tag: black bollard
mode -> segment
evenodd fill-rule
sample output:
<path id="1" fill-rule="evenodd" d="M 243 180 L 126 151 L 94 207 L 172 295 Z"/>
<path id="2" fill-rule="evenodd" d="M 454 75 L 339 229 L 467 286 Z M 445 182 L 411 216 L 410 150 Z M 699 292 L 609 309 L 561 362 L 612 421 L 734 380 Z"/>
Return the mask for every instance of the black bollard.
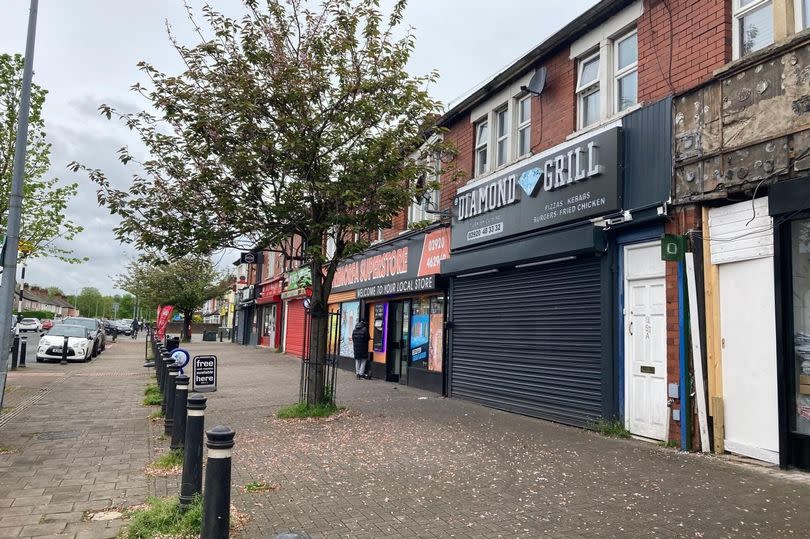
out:
<path id="1" fill-rule="evenodd" d="M 19 368 L 26 368 L 27 341 L 27 337 L 21 337 L 20 343 L 19 362 Z"/>
<path id="2" fill-rule="evenodd" d="M 62 366 L 67 364 L 68 350 L 68 346 L 69 338 L 68 336 L 64 336 L 62 351 L 62 355 L 61 362 Z"/>
<path id="3" fill-rule="evenodd" d="M 16 370 L 18 365 L 19 349 L 20 336 L 15 335 L 12 342 L 11 359 L 11 366 L 10 370 Z"/>
<path id="4" fill-rule="evenodd" d="M 182 374 L 178 374 L 176 378 L 175 401 L 174 403 L 172 433 L 170 447 L 172 450 L 184 448 L 186 424 L 189 376 Z"/>
<path id="5" fill-rule="evenodd" d="M 171 362 L 169 366 L 169 373 L 166 381 L 165 394 L 166 408 L 164 422 L 164 434 L 171 437 L 174 418 L 173 414 L 174 411 L 176 379 L 179 373 L 180 367 Z"/>
<path id="6" fill-rule="evenodd" d="M 206 407 L 206 397 L 200 394 L 194 393 L 187 398 L 187 420 L 184 444 L 184 460 L 179 500 L 181 507 L 189 505 L 193 500 L 195 496 L 201 493 L 202 489 L 204 421 L 204 411 Z"/>
<path id="7" fill-rule="evenodd" d="M 231 472 L 231 457 L 234 440 L 235 432 L 226 426 L 217 426 L 206 432 L 207 437 L 208 457 L 205 476 L 205 482 L 202 518 L 202 528 L 201 539 L 227 539 L 229 535 L 230 510 Z"/>

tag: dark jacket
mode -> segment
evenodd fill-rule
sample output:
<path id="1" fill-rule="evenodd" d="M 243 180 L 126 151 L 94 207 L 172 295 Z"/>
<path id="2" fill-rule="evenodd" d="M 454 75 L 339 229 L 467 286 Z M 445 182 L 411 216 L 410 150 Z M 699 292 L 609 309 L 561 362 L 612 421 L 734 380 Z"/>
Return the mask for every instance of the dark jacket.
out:
<path id="1" fill-rule="evenodd" d="M 360 326 L 355 328 L 352 334 L 354 357 L 356 359 L 368 359 L 368 342 L 370 338 L 368 329 L 364 326 Z"/>

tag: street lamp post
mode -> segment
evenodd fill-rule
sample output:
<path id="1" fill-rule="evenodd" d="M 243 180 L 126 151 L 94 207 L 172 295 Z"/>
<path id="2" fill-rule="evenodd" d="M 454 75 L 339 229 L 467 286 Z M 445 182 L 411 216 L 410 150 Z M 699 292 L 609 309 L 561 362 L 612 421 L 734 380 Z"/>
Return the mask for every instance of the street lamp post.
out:
<path id="1" fill-rule="evenodd" d="M 16 268 L 19 245 L 27 139 L 31 96 L 34 51 L 38 5 L 38 0 L 30 0 L 30 6 L 19 112 L 16 136 L 12 178 L 11 194 L 9 199 L 8 220 L 4 253 L 2 286 L 0 284 L 0 408 L 1 410 L 5 390 L 9 356 L 11 318 L 15 288 Z"/>

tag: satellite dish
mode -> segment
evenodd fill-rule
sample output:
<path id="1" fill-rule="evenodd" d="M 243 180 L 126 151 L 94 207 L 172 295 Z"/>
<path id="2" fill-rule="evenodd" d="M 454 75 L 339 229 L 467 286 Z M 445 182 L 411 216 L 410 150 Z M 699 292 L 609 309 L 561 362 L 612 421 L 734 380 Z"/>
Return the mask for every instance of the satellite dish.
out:
<path id="1" fill-rule="evenodd" d="M 521 86 L 521 90 L 536 95 L 540 95 L 545 88 L 547 71 L 545 67 L 542 66 L 536 69 L 528 85 Z"/>

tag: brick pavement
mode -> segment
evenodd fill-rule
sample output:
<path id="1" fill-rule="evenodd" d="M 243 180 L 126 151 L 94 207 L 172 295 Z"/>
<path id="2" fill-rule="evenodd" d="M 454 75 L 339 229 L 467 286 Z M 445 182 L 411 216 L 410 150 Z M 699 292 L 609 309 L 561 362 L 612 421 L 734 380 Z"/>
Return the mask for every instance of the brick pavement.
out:
<path id="1" fill-rule="evenodd" d="M 232 501 L 252 518 L 239 537 L 264 538 L 291 529 L 319 537 L 473 537 L 804 537 L 810 535 L 810 476 L 737 463 L 728 459 L 685 454 L 639 441 L 607 439 L 590 433 L 378 381 L 360 381 L 341 371 L 337 386 L 338 401 L 350 410 L 332 421 L 284 422 L 273 419 L 274 410 L 297 399 L 299 369 L 296 360 L 266 351 L 219 343 L 192 343 L 189 349 L 219 355 L 219 391 L 209 395 L 207 427 L 223 423 L 237 430 Z M 25 449 L 0 458 L 0 536 L 64 533 L 68 537 L 112 537 L 121 521 L 95 528 L 99 523 L 79 522 L 82 511 L 120 503 L 139 503 L 148 492 L 176 494 L 177 478 L 146 479 L 141 472 L 156 450 L 168 444 L 155 438 L 156 428 L 145 419 L 149 411 L 138 405 L 145 379 L 140 370 L 141 348 L 125 341 L 88 365 L 69 365 L 69 375 L 58 377 L 42 376 L 45 396 L 26 406 L 0 430 L 1 443 Z M 241 487 L 251 481 L 265 481 L 279 488 L 270 492 L 246 493 Z M 36 370 L 62 372 L 59 365 L 47 365 Z"/>
<path id="2" fill-rule="evenodd" d="M 138 405 L 148 376 L 142 367 L 143 347 L 110 345 L 103 355 L 86 364 L 72 363 L 68 365 L 28 363 L 28 369 L 9 374 L 7 402 L 10 412 L 0 417 L 0 445 L 12 448 L 15 452 L 0 456 L 0 537 L 54 536 L 84 538 L 116 537 L 121 525 L 121 520 L 106 522 L 85 522 L 85 512 L 125 504 L 143 502 L 150 484 L 141 472 L 150 455 L 148 409 Z"/>
<path id="3" fill-rule="evenodd" d="M 219 392 L 210 395 L 207 425 L 226 424 L 238 431 L 234 458 L 234 501 L 253 516 L 244 536 L 265 538 L 284 531 L 304 531 L 314 537 L 466 537 L 763 537 L 810 536 L 810 475 L 737 463 L 725 458 L 681 453 L 641 441 L 608 439 L 592 433 L 495 410 L 380 381 L 357 380 L 349 373 L 341 371 L 337 385 L 338 401 L 351 411 L 334 421 L 284 422 L 273 419 L 274 410 L 297 399 L 299 368 L 296 360 L 261 350 L 216 343 L 193 343 L 191 350 L 219 354 Z M 264 481 L 279 487 L 276 491 L 248 495 L 238 489 L 250 481 Z"/>

